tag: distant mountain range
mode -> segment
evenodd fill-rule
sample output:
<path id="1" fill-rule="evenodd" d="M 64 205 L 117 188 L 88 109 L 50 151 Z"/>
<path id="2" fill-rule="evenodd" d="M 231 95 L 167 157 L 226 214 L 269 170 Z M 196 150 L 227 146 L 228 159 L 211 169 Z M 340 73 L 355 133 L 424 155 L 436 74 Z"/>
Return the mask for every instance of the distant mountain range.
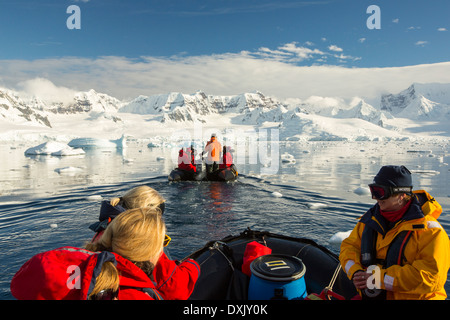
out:
<path id="1" fill-rule="evenodd" d="M 142 96 L 122 105 L 118 112 L 141 114 L 160 114 L 162 122 L 198 121 L 205 122 L 202 116 L 217 114 L 218 116 L 225 113 L 232 113 L 247 116 L 253 112 L 260 114 L 265 113 L 277 108 L 283 107 L 282 103 L 259 92 L 255 93 L 248 93 L 232 96 L 216 96 L 208 95 L 200 91 L 193 94 L 172 93 L 150 96 L 151 97 Z"/>
<path id="2" fill-rule="evenodd" d="M 442 122 L 450 120 L 450 84 L 422 84 L 414 83 L 408 89 L 396 94 L 385 94 L 381 96 L 379 106 L 370 105 L 362 99 L 356 98 L 349 102 L 339 98 L 321 97 L 314 97 L 294 103 L 285 103 L 266 96 L 262 92 L 247 93 L 231 96 L 213 96 L 200 91 L 192 94 L 185 94 L 176 92 L 147 96 L 141 96 L 129 101 L 122 101 L 106 94 L 99 93 L 93 90 L 77 93 L 67 102 L 46 102 L 45 97 L 25 97 L 14 91 L 0 88 L 0 119 L 13 124 L 28 124 L 52 128 L 51 115 L 65 115 L 69 117 L 74 114 L 87 114 L 91 120 L 101 116 L 110 119 L 114 122 L 120 122 L 122 115 L 127 113 L 154 116 L 155 120 L 169 126 L 171 123 L 194 122 L 206 123 L 209 116 L 231 116 L 233 124 L 260 125 L 269 122 L 275 123 L 280 127 L 297 126 L 299 131 L 308 121 L 308 115 L 315 115 L 336 119 L 360 119 L 386 129 L 395 129 L 389 119 L 404 118 L 418 121 L 422 120 Z"/>

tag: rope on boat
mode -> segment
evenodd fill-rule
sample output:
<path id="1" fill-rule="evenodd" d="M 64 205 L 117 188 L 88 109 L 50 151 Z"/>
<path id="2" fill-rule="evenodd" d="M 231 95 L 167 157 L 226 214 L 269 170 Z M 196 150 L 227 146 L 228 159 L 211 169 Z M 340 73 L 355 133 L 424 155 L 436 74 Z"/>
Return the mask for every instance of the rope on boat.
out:
<path id="1" fill-rule="evenodd" d="M 341 269 L 341 265 L 339 262 L 337 266 L 333 275 L 328 286 L 324 288 L 332 291 L 334 284 L 338 277 L 339 273 Z"/>
<path id="2" fill-rule="evenodd" d="M 226 247 L 226 243 L 225 243 L 221 241 L 216 241 L 210 248 L 210 249 L 214 249 L 216 250 L 223 255 L 228 262 L 232 270 L 234 271 L 234 267 L 232 262 L 229 259 L 225 253 L 221 251 L 220 246 L 221 245 L 225 245 Z"/>
<path id="3" fill-rule="evenodd" d="M 324 288 L 320 294 L 313 293 L 309 295 L 304 299 L 309 300 L 331 300 L 331 296 L 339 300 L 345 300 L 345 297 L 342 296 L 332 291 L 332 289 L 341 269 L 341 265 L 339 262 L 337 266 L 328 286 Z"/>

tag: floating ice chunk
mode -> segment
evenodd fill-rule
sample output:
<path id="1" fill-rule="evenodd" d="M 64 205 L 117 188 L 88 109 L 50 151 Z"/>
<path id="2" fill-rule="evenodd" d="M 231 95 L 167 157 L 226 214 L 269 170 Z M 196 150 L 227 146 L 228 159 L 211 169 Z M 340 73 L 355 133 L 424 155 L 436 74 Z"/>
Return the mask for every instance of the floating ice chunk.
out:
<path id="1" fill-rule="evenodd" d="M 59 226 L 55 223 L 53 223 L 49 225 L 51 226 L 49 227 L 53 228 L 57 228 Z"/>
<path id="2" fill-rule="evenodd" d="M 296 161 L 293 155 L 290 154 L 285 152 L 285 153 L 281 155 L 281 159 L 282 163 L 295 163 Z"/>
<path id="3" fill-rule="evenodd" d="M 348 230 L 350 231 L 340 232 L 338 232 L 333 235 L 329 240 L 330 243 L 332 244 L 336 244 L 340 245 L 343 240 L 347 238 L 350 234 L 352 230 Z"/>
<path id="4" fill-rule="evenodd" d="M 440 172 L 435 170 L 427 170 L 423 169 L 417 170 L 412 169 L 411 171 L 410 169 L 411 173 L 420 174 L 431 175 L 435 175 L 440 174 Z"/>
<path id="5" fill-rule="evenodd" d="M 73 175 L 74 175 L 82 171 L 84 169 L 77 167 L 73 167 L 69 166 L 69 167 L 58 168 L 54 170 L 56 172 L 60 174 Z"/>
<path id="6" fill-rule="evenodd" d="M 272 195 L 273 196 L 279 198 L 283 196 L 281 193 L 277 192 L 273 192 Z"/>
<path id="7" fill-rule="evenodd" d="M 412 150 L 407 150 L 407 153 L 424 153 L 431 154 L 432 152 L 432 150 L 416 150 L 410 149 Z"/>
<path id="8" fill-rule="evenodd" d="M 98 201 L 103 199 L 104 198 L 100 195 L 94 195 L 86 197 L 86 200 L 89 201 Z"/>
<path id="9" fill-rule="evenodd" d="M 356 188 L 353 192 L 358 195 L 370 195 L 370 189 L 367 187 L 359 187 L 357 188 Z"/>
<path id="10" fill-rule="evenodd" d="M 160 147 L 163 145 L 160 143 L 155 142 L 151 142 L 149 143 L 148 143 L 147 147 L 150 148 L 155 148 Z"/>
<path id="11" fill-rule="evenodd" d="M 312 202 L 307 204 L 308 208 L 315 210 L 324 208 L 328 207 L 328 205 L 324 203 L 315 202 L 317 203 Z"/>

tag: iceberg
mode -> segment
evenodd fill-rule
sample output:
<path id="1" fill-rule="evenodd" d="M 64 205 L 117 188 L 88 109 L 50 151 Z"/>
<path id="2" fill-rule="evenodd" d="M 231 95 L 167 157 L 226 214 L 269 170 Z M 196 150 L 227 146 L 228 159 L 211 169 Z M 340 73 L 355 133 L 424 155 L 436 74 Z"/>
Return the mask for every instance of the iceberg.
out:
<path id="1" fill-rule="evenodd" d="M 86 153 L 81 149 L 73 148 L 63 143 L 51 141 L 50 142 L 46 142 L 34 147 L 29 148 L 25 151 L 25 155 L 44 155 L 61 156 L 82 155 Z"/>
<path id="2" fill-rule="evenodd" d="M 71 147 L 80 148 L 117 148 L 122 149 L 126 147 L 126 140 L 125 136 L 122 136 L 122 137 L 116 140 L 112 140 L 97 138 L 77 138 L 72 140 L 67 144 Z"/>

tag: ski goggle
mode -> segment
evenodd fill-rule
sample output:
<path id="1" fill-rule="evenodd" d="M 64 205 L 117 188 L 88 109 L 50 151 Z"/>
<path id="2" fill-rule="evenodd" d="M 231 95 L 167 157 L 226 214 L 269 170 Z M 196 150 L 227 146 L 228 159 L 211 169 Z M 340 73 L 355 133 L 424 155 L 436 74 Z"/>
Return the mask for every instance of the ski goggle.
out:
<path id="1" fill-rule="evenodd" d="M 410 194 L 412 191 L 412 187 L 398 187 L 386 186 L 375 184 L 369 184 L 369 188 L 372 196 L 372 199 L 381 200 L 387 199 L 396 193 L 405 193 Z"/>

